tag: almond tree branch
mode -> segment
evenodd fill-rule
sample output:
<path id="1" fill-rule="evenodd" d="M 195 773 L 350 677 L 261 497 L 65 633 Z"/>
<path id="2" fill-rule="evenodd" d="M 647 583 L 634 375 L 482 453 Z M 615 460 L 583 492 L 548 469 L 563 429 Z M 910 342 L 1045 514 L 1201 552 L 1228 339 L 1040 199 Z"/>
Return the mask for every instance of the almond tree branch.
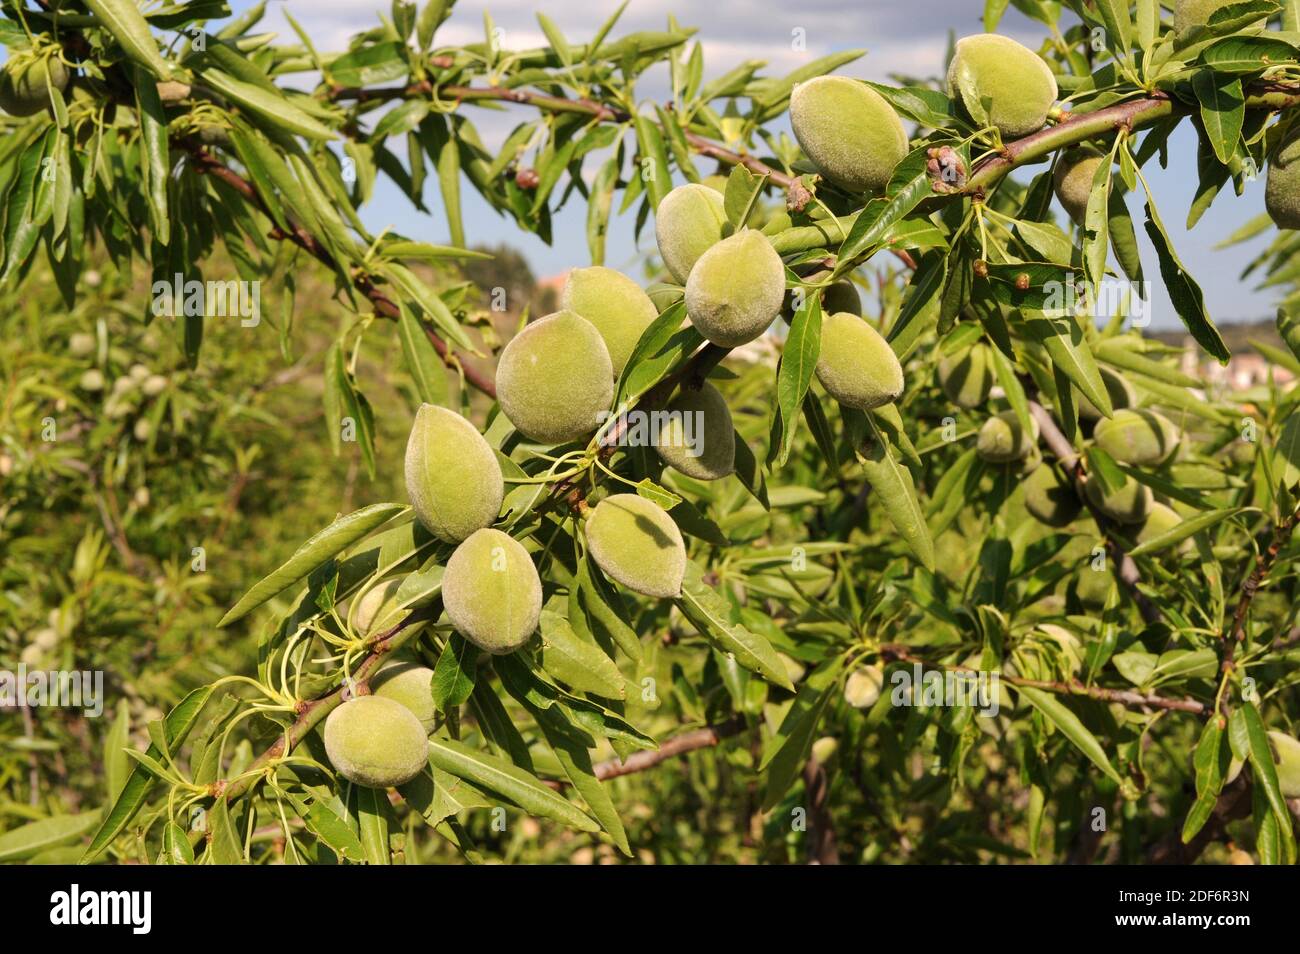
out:
<path id="1" fill-rule="evenodd" d="M 1254 598 L 1283 547 L 1287 544 L 1295 527 L 1300 520 L 1300 508 L 1272 528 L 1271 540 L 1266 548 L 1256 556 L 1254 568 L 1243 584 L 1230 628 L 1225 637 L 1222 670 L 1226 673 L 1232 669 L 1237 649 L 1246 640 L 1246 625 L 1248 613 Z"/>

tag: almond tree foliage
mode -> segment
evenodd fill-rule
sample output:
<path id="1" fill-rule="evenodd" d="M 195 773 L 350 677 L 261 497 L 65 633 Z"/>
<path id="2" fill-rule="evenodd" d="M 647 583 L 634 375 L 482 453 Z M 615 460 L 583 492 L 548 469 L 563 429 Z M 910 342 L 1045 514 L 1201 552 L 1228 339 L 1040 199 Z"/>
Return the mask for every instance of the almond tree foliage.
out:
<path id="1" fill-rule="evenodd" d="M 481 654 L 444 612 L 442 583 L 457 545 L 434 536 L 401 497 L 340 515 L 274 568 L 251 548 L 242 560 L 260 581 L 199 623 L 256 638 L 257 668 L 203 682 L 147 725 L 147 749 L 128 746 L 129 709 L 99 739 L 114 776 L 103 810 L 45 816 L 0 835 L 0 860 L 22 859 L 88 837 L 81 859 L 232 863 L 420 860 L 450 846 L 467 860 L 513 851 L 494 814 L 566 830 L 563 852 L 600 843 L 629 856 L 683 816 L 732 815 L 765 860 L 1191 860 L 1227 845 L 1269 863 L 1295 862 L 1297 575 L 1300 390 L 1273 385 L 1221 396 L 1127 324 L 1125 301 L 1101 330 L 1058 295 L 1112 277 L 1163 282 L 1186 330 L 1210 358 L 1230 355 L 1164 226 L 1146 174 L 1181 123 L 1196 129 L 1200 183 L 1187 220 L 1194 225 L 1229 184 L 1238 196 L 1285 169 L 1291 108 L 1300 102 L 1300 3 L 1011 2 L 1045 27 L 1037 55 L 1054 76 L 1057 103 L 1027 133 L 1010 136 L 975 68 L 869 87 L 910 127 L 879 188 L 851 192 L 826 177 L 782 126 L 796 84 L 851 67 L 862 51 L 833 54 L 779 77 L 750 62 L 710 79 L 694 32 L 670 18 L 662 32 L 618 33 L 619 10 L 585 39 L 568 38 L 542 13 L 546 48 L 509 50 L 487 17 L 482 44 L 440 45 L 451 2 L 400 3 L 341 52 L 322 51 L 292 18 L 296 39 L 256 32 L 265 4 L 232 21 L 224 2 L 167 3 L 144 12 L 131 0 L 5 4 L 0 24 L 7 116 L 0 149 L 4 292 L 16 296 L 49 277 L 100 353 L 146 346 L 86 314 L 88 262 L 101 255 L 115 276 L 272 279 L 284 290 L 275 322 L 285 356 L 308 334 L 332 336 L 319 356 L 325 425 L 337 454 L 352 437 L 371 478 L 397 471 L 400 441 L 387 441 L 360 373 L 365 348 L 410 384 L 409 418 L 420 401 L 478 420 L 507 488 L 494 528 L 521 544 L 542 585 L 541 628 L 512 653 Z M 650 288 L 657 311 L 618 375 L 601 432 L 554 446 L 526 439 L 496 404 L 498 339 L 451 265 L 473 257 L 461 212 L 464 187 L 547 242 L 562 204 L 586 203 L 589 263 L 602 264 L 611 215 L 629 213 L 639 235 L 677 184 L 703 181 L 722 192 L 720 235 L 759 234 L 780 257 L 788 299 L 785 332 L 739 352 L 706 340 L 670 274 Z M 322 730 L 331 714 L 363 697 L 392 654 L 430 668 L 427 765 L 393 792 L 351 783 L 327 752 Z M 641 597 L 604 573 L 586 533 L 598 504 L 621 491 L 648 501 L 683 535 L 687 557 L 676 596 Z M 735 428 L 735 475 L 706 482 L 667 468 L 652 448 L 619 446 L 630 413 L 699 393 L 707 380 L 724 394 Z M 842 280 L 873 292 L 865 319 L 903 369 L 905 388 L 891 402 L 857 408 L 837 401 L 818 372 L 835 316 L 822 309 Z M 1300 373 L 1294 232 L 1281 230 L 1249 271 L 1283 292 L 1280 347 L 1260 345 L 1273 364 Z M 366 227 L 359 213 L 381 175 L 447 226 L 449 246 Z M 895 689 L 897 676 L 998 672 L 997 714 Z M 176 318 L 142 315 L 203 375 L 216 319 L 174 302 Z M 324 268 L 348 317 L 338 328 L 308 328 L 293 287 L 308 265 Z M 1144 414 L 1169 446 L 1143 457 L 1103 435 Z M 41 506 L 36 458 L 13 439 L 17 513 Z M 498 151 L 486 147 L 474 119 L 501 107 L 520 120 Z M 1074 224 L 1052 197 L 1082 160 L 1090 160 Z M 103 539 L 87 537 L 82 577 L 110 559 Z M 683 781 L 666 760 L 716 745 Z M 40 416 L 36 388 L 20 402 L 28 434 Z M 668 77 L 668 102 L 646 99 L 651 76 Z M 1141 522 L 1116 517 L 1122 499 L 1143 501 Z M 658 807 L 628 823 L 629 792 Z M 1140 259 L 1136 212 L 1159 260 Z M 1008 0 L 988 2 L 984 26 L 993 33 Z M 1285 217 L 1275 212 L 1232 239 L 1252 238 Z M 219 377 L 201 414 L 224 414 Z"/>

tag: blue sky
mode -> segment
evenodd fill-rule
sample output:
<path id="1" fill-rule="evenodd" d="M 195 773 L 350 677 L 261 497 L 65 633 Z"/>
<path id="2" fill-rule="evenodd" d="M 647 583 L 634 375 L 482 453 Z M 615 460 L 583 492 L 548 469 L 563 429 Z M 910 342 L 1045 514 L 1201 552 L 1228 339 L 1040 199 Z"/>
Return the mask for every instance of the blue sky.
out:
<path id="1" fill-rule="evenodd" d="M 671 12 L 686 26 L 696 27 L 705 52 L 706 76 L 716 76 L 745 59 L 765 60 L 770 75 L 781 75 L 823 54 L 849 48 L 867 48 L 868 55 L 838 72 L 887 83 L 890 74 L 935 75 L 942 71 L 949 29 L 959 36 L 982 31 L 982 4 L 973 0 L 802 0 L 794 4 L 772 0 L 714 0 L 706 4 L 664 0 L 632 0 L 614 34 L 640 29 L 664 29 Z M 1263 209 L 1263 178 L 1251 184 L 1243 197 L 1223 193 L 1191 233 L 1182 228 L 1196 186 L 1194 133 L 1186 123 L 1170 141 L 1168 171 L 1150 162 L 1147 172 L 1179 254 L 1203 287 L 1211 314 L 1220 322 L 1271 316 L 1273 296 L 1238 281 L 1242 268 L 1267 239 L 1219 252 L 1213 245 Z M 505 32 L 502 43 L 508 50 L 545 44 L 534 15 L 543 9 L 573 41 L 586 41 L 615 6 L 606 0 L 459 0 L 451 18 L 439 31 L 440 43 L 481 41 L 485 9 Z M 472 243 L 508 242 L 525 252 L 538 275 L 550 275 L 588 262 L 585 235 L 585 205 L 574 201 L 556 217 L 553 247 L 517 230 L 509 220 L 499 216 L 465 183 L 464 194 L 467 240 Z M 350 34 L 377 24 L 379 13 L 390 9 L 387 0 L 275 0 L 262 27 L 293 35 L 279 11 L 286 5 L 320 49 L 343 49 Z M 375 229 L 390 224 L 407 234 L 439 243 L 449 238 L 433 183 L 429 187 L 430 216 L 414 211 L 407 200 L 384 179 L 362 217 Z M 653 229 L 643 231 L 640 250 L 633 241 L 633 211 L 611 223 L 606 264 L 633 269 L 642 253 L 653 250 Z M 528 111 L 522 107 L 499 113 L 467 108 L 490 148 L 497 145 Z M 1011 10 L 998 30 L 1036 46 L 1045 29 Z M 1157 280 L 1152 327 L 1169 328 L 1180 324 Z M 639 89 L 644 98 L 663 97 L 664 83 L 650 76 Z M 1148 275 L 1158 278 L 1154 253 L 1140 233 Z M 801 29 L 807 49 L 793 50 L 791 36 Z M 250 5 L 246 0 L 232 0 L 237 12 Z M 588 175 L 595 170 L 598 157 L 588 160 Z"/>

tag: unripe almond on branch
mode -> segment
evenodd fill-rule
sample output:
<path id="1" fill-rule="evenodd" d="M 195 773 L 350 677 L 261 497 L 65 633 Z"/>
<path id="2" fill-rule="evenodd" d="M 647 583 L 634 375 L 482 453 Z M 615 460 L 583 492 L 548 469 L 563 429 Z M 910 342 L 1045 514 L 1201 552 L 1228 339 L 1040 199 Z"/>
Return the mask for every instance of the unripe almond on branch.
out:
<path id="1" fill-rule="evenodd" d="M 1026 432 L 1014 411 L 1005 411 L 986 420 L 977 437 L 977 453 L 983 460 L 994 463 L 1004 463 L 1025 459 L 1036 445 L 1039 435 L 1037 422 L 1031 418 L 1031 430 Z"/>
<path id="2" fill-rule="evenodd" d="M 458 543 L 475 531 L 494 522 L 499 514 L 504 495 L 503 473 L 494 451 L 475 427 L 462 416 L 449 409 L 424 403 L 417 412 L 407 444 L 405 460 L 405 482 L 412 506 L 419 520 L 429 532 L 444 542 Z"/>
<path id="3" fill-rule="evenodd" d="M 1280 731 L 1268 731 L 1268 736 L 1273 753 L 1280 787 L 1284 798 L 1300 798 L 1300 742 Z"/>
<path id="4" fill-rule="evenodd" d="M 636 593 L 665 599 L 680 596 L 686 563 L 686 551 L 680 531 L 670 516 L 656 504 L 635 494 L 615 494 L 601 501 L 593 510 L 585 526 L 586 539 L 592 556 L 604 574 Z"/>
<path id="5" fill-rule="evenodd" d="M 843 405 L 863 410 L 868 410 L 894 402 L 904 391 L 904 382 L 901 364 L 889 344 L 874 328 L 858 315 L 842 312 L 831 315 L 824 320 L 821 331 L 821 348 L 816 367 L 817 378 L 828 393 Z"/>
<path id="6" fill-rule="evenodd" d="M 899 117 L 883 96 L 861 81 L 845 77 L 821 76 L 796 85 L 791 93 L 789 111 L 794 134 L 810 160 L 824 177 L 847 191 L 858 193 L 883 191 L 894 168 L 907 155 L 908 139 Z"/>
<path id="7" fill-rule="evenodd" d="M 1300 124 L 1291 128 L 1269 159 L 1266 179 L 1265 198 L 1266 209 L 1275 224 L 1282 229 L 1300 229 Z"/>
<path id="8" fill-rule="evenodd" d="M 1132 386 L 1121 374 L 1104 365 L 1099 367 L 1100 375 L 1114 410 L 1133 407 L 1137 402 L 1137 396 Z M 1102 413 L 1086 396 L 1076 392 L 1079 417 L 1084 420 L 1095 422 L 1103 419 Z"/>
<path id="9" fill-rule="evenodd" d="M 372 693 L 376 696 L 393 700 L 411 711 L 420 722 L 426 734 L 434 729 L 436 718 L 436 711 L 433 701 L 431 684 L 434 670 L 411 662 L 392 660 L 379 669 L 370 682 Z"/>
<path id="10" fill-rule="evenodd" d="M 994 373 L 991 356 L 986 345 L 978 344 L 954 356 L 941 358 L 938 367 L 938 378 L 945 395 L 957 406 L 964 409 L 972 409 L 981 405 L 987 400 L 994 381 Z"/>
<path id="11" fill-rule="evenodd" d="M 1025 501 L 1026 509 L 1040 522 L 1051 527 L 1063 527 L 1074 521 L 1079 515 L 1082 505 L 1072 485 L 1063 478 L 1055 467 L 1044 465 L 1035 469 L 1026 480 Z"/>
<path id="12" fill-rule="evenodd" d="M 442 585 L 443 606 L 456 631 L 486 653 L 508 654 L 526 643 L 536 629 L 540 618 L 542 599 L 541 581 L 530 556 L 521 544 L 503 532 L 493 529 L 480 529 L 460 544 L 447 562 Z"/>
<path id="13" fill-rule="evenodd" d="M 1063 154 L 1056 166 L 1053 175 L 1053 183 L 1056 196 L 1072 220 L 1079 224 L 1084 221 L 1088 201 L 1091 194 L 1093 177 L 1104 158 L 1100 154 L 1092 150 L 1072 149 Z"/>
<path id="14" fill-rule="evenodd" d="M 716 480 L 730 475 L 735 469 L 735 432 L 731 414 L 723 396 L 712 384 L 705 382 L 699 389 L 684 387 L 668 406 L 667 425 L 661 428 L 656 450 L 664 462 L 686 476 L 699 480 Z"/>
<path id="15" fill-rule="evenodd" d="M 1126 464 L 1142 466 L 1157 465 L 1168 459 L 1176 449 L 1179 438 L 1177 428 L 1166 418 L 1153 411 L 1124 409 L 1115 412 L 1112 418 L 1099 422 L 1094 432 L 1095 443 L 1116 460 Z"/>
<path id="16" fill-rule="evenodd" d="M 350 613 L 352 625 L 356 632 L 363 637 L 381 633 L 397 625 L 406 611 L 398 609 L 396 595 L 402 579 L 396 578 L 379 583 L 373 586 L 362 595 L 354 608 Z"/>
<path id="17" fill-rule="evenodd" d="M 370 695 L 351 699 L 332 711 L 325 721 L 324 740 L 327 756 L 338 773 L 353 783 L 372 788 L 386 788 L 404 784 L 422 772 L 428 760 L 427 734 L 416 716 L 406 707 L 391 699 Z"/>
<path id="18" fill-rule="evenodd" d="M 54 57 L 48 56 L 36 59 L 21 61 L 9 61 L 0 74 L 0 109 L 13 116 L 24 117 L 33 115 L 50 107 L 50 88 L 54 87 L 61 91 L 66 89 L 68 82 L 68 71 L 62 62 Z"/>
<path id="19" fill-rule="evenodd" d="M 710 248 L 722 240 L 726 216 L 723 197 L 718 191 L 696 182 L 676 187 L 662 199 L 655 211 L 655 229 L 658 248 L 666 268 L 678 283 L 685 284 L 697 260 Z"/>
<path id="20" fill-rule="evenodd" d="M 527 325 L 501 352 L 497 374 L 498 400 L 507 418 L 526 438 L 543 443 L 557 444 L 583 437 L 596 429 L 600 413 L 608 409 L 613 396 L 613 368 L 609 352 L 599 331 L 591 322 L 571 311 L 560 311 Z"/>
<path id="21" fill-rule="evenodd" d="M 884 674 L 880 666 L 873 665 L 860 668 L 851 673 L 845 683 L 844 694 L 846 702 L 852 707 L 861 709 L 873 706 L 879 698 L 883 684 Z"/>
<path id="22" fill-rule="evenodd" d="M 692 323 L 705 338 L 721 347 L 738 347 L 760 336 L 779 315 L 785 292 L 785 269 L 780 257 L 766 237 L 753 229 L 744 229 L 708 249 L 694 264 L 686 284 L 686 308 Z"/>
<path id="23" fill-rule="evenodd" d="M 560 300 L 561 309 L 571 311 L 590 321 L 599 332 L 609 353 L 615 378 L 619 375 L 641 335 L 658 315 L 655 305 L 645 291 L 630 278 L 615 270 L 600 266 L 573 269 L 568 275 Z"/>
<path id="24" fill-rule="evenodd" d="M 982 114 L 986 100 L 989 121 L 1006 139 L 1025 136 L 1042 128 L 1059 92 L 1055 78 L 1046 62 L 1031 50 L 1010 38 L 994 34 L 979 34 L 958 39 L 948 73 L 948 84 L 951 96 L 962 101 L 972 116 Z M 979 102 L 966 101 L 967 95 Z"/>
<path id="25" fill-rule="evenodd" d="M 1152 506 L 1153 496 L 1149 488 L 1132 478 L 1126 478 L 1123 484 L 1116 490 L 1107 493 L 1103 491 L 1099 480 L 1095 477 L 1087 481 L 1085 489 L 1088 498 L 1103 515 L 1121 524 L 1139 524 L 1144 521 Z"/>

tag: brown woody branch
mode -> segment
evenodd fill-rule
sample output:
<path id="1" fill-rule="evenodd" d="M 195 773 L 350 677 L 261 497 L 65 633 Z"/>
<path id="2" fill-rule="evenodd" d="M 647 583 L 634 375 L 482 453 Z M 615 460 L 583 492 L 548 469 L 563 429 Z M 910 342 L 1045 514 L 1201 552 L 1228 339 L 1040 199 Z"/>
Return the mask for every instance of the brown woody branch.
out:
<path id="1" fill-rule="evenodd" d="M 1273 527 L 1270 541 L 1265 549 L 1257 555 L 1252 571 L 1243 583 L 1231 626 L 1225 638 L 1222 670 L 1226 673 L 1233 668 L 1236 650 L 1245 641 L 1247 617 L 1253 600 L 1282 549 L 1288 542 L 1295 527 L 1300 520 L 1300 508 Z"/>

